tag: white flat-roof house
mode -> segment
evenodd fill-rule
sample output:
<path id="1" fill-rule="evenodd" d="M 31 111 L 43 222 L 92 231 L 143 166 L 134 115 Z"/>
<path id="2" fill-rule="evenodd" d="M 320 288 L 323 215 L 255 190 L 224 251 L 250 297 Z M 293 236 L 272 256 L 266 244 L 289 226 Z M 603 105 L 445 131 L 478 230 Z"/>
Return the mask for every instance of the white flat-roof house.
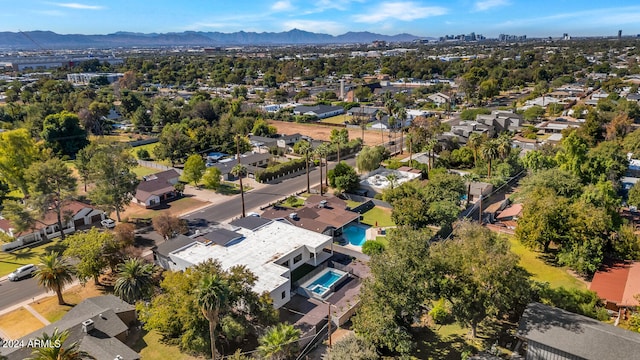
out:
<path id="1" fill-rule="evenodd" d="M 332 237 L 294 226 L 285 222 L 250 216 L 230 222 L 230 229 L 218 229 L 186 244 L 182 242 L 180 247 L 163 255 L 168 261 L 159 261 L 163 267 L 178 271 L 182 270 L 210 259 L 217 260 L 225 270 L 237 265 L 244 265 L 258 277 L 253 290 L 260 294 L 266 291 L 272 296 L 274 308 L 279 308 L 291 300 L 291 272 L 304 264 L 316 266 L 327 260 L 332 254 Z"/>

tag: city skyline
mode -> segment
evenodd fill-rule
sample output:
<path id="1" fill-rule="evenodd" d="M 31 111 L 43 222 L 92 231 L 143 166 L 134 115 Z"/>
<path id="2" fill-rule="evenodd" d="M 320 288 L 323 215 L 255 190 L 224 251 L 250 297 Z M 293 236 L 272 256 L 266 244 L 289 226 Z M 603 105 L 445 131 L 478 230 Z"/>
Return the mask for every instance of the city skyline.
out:
<path id="1" fill-rule="evenodd" d="M 640 6 L 629 0 L 614 0 L 602 5 L 573 0 L 541 0 L 536 2 L 521 0 L 390 1 L 348 0 L 337 2 L 330 0 L 305 1 L 287 0 L 255 1 L 214 1 L 192 0 L 186 6 L 174 1 L 158 0 L 151 4 L 140 0 L 61 2 L 26 0 L 5 6 L 0 17 L 0 31 L 25 31 L 42 30 L 65 34 L 106 34 L 118 32 L 161 33 L 189 31 L 216 31 L 226 33 L 239 31 L 256 32 L 280 32 L 295 29 L 337 35 L 352 31 L 367 31 L 388 35 L 403 33 L 426 37 L 433 37 L 474 32 L 489 37 L 496 37 L 500 34 L 526 35 L 530 37 L 562 36 L 565 32 L 572 36 L 615 36 L 620 28 L 624 35 L 640 34 Z"/>

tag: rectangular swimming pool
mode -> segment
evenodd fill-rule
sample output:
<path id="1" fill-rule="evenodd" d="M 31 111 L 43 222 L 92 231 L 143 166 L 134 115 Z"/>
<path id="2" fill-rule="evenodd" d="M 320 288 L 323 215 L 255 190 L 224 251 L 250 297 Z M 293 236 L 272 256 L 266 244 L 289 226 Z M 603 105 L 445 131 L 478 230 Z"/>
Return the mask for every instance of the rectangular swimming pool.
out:
<path id="1" fill-rule="evenodd" d="M 323 271 L 305 283 L 301 287 L 306 291 L 307 295 L 319 298 L 324 298 L 335 290 L 335 287 L 348 277 L 348 273 L 332 268 L 328 268 Z"/>

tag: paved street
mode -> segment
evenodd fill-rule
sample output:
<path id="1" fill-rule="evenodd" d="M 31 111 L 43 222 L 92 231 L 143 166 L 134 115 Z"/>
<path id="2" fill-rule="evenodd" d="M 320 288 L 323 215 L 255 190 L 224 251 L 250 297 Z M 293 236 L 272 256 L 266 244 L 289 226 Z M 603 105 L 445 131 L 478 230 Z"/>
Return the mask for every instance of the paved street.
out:
<path id="1" fill-rule="evenodd" d="M 4 309 L 9 306 L 26 300 L 30 300 L 35 297 L 39 296 L 40 294 L 44 293 L 43 289 L 39 287 L 35 278 L 29 278 L 14 282 L 10 281 L 5 277 L 4 279 L 0 280 L 0 310 Z"/>

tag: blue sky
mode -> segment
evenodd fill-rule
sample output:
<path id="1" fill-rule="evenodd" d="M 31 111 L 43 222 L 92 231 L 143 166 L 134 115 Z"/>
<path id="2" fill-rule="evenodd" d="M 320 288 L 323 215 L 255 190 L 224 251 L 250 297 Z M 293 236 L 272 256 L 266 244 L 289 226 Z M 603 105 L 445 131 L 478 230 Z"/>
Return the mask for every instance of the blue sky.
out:
<path id="1" fill-rule="evenodd" d="M 118 31 L 143 32 L 219 31 L 225 33 L 238 31 L 273 32 L 286 31 L 295 28 L 320 33 L 336 35 L 351 31 L 369 31 L 389 35 L 406 32 L 414 35 L 439 37 L 446 34 L 479 33 L 495 38 L 499 33 L 534 36 L 561 36 L 563 32 L 575 36 L 615 35 L 620 28 L 625 35 L 640 33 L 640 3 L 636 0 L 611 0 L 607 1 L 577 0 L 397 0 L 386 1 L 372 0 L 191 0 L 121 0 L 99 1 L 86 0 L 52 1 L 26 0 L 0 0 L 0 31 L 50 30 L 62 34 L 106 34 Z"/>

